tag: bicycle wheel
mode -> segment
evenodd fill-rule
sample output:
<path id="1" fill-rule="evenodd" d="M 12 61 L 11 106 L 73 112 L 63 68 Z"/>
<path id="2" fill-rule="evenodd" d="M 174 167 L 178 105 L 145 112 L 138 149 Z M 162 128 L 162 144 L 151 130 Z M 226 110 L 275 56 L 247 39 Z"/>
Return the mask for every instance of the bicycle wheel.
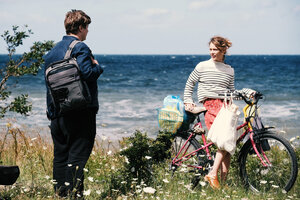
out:
<path id="1" fill-rule="evenodd" d="M 196 152 L 196 154 L 192 157 L 182 162 L 175 162 L 177 163 L 172 162 L 175 157 L 176 156 L 177 156 L 177 160 L 190 153 L 193 152 L 201 147 L 200 143 L 194 138 L 192 138 L 186 143 L 187 139 L 188 141 L 189 134 L 185 133 L 177 133 L 174 137 L 173 143 L 172 145 L 171 154 L 172 158 L 170 168 L 173 172 L 173 174 L 174 174 L 176 170 L 180 167 L 180 168 L 179 172 L 183 172 L 184 173 L 180 173 L 183 177 L 181 178 L 186 178 L 187 180 L 191 180 L 192 188 L 195 188 L 198 184 L 200 180 L 200 176 L 207 174 L 209 169 L 211 168 L 213 164 L 213 160 L 209 160 L 207 157 L 206 153 L 204 150 L 200 150 Z M 199 166 L 203 167 L 201 169 L 195 168 Z M 180 149 L 181 151 L 179 155 L 179 153 Z M 186 144 L 184 147 L 185 142 Z"/>
<path id="2" fill-rule="evenodd" d="M 242 148 L 239 160 L 240 168 L 240 175 L 245 186 L 255 192 L 276 191 L 284 191 L 288 192 L 292 187 L 296 180 L 298 172 L 298 168 L 297 159 L 294 151 L 292 147 L 287 140 L 280 136 L 270 132 L 261 134 L 255 137 L 254 140 L 258 149 L 262 149 L 270 163 L 267 167 L 264 167 L 261 162 L 257 155 L 254 151 L 250 140 L 248 140 Z M 261 150 L 259 150 L 262 157 L 264 157 Z"/>

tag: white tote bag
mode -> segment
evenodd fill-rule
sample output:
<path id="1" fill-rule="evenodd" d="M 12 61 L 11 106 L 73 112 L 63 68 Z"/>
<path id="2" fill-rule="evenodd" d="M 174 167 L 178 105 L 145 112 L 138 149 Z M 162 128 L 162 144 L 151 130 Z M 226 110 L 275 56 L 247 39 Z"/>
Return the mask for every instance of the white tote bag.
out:
<path id="1" fill-rule="evenodd" d="M 228 104 L 226 98 L 223 105 L 221 109 L 217 115 L 208 133 L 207 139 L 215 144 L 219 149 L 224 150 L 228 152 L 232 155 L 234 154 L 236 147 L 237 134 L 236 127 L 238 117 L 240 113 L 238 110 L 238 106 L 234 104 L 232 98 L 231 98 Z"/>

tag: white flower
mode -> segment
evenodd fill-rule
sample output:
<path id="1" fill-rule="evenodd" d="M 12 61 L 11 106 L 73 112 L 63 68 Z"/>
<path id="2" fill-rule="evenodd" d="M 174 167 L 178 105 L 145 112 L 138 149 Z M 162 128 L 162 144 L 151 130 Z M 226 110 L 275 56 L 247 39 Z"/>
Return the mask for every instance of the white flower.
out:
<path id="1" fill-rule="evenodd" d="M 296 137 L 292 137 L 290 140 L 290 142 L 294 142 L 292 141 L 296 140 Z"/>
<path id="2" fill-rule="evenodd" d="M 93 177 L 88 177 L 88 179 L 90 182 L 94 182 L 94 181 Z"/>
<path id="3" fill-rule="evenodd" d="M 45 177 L 48 181 L 50 178 L 50 176 L 46 175 Z"/>
<path id="4" fill-rule="evenodd" d="M 279 188 L 279 186 L 277 185 L 272 185 L 273 188 Z"/>
<path id="5" fill-rule="evenodd" d="M 88 172 L 88 169 L 84 168 L 83 171 Z"/>
<path id="6" fill-rule="evenodd" d="M 102 192 L 100 190 L 96 190 L 96 192 L 99 196 Z"/>
<path id="7" fill-rule="evenodd" d="M 43 150 L 46 150 L 48 148 L 45 146 L 43 146 Z"/>
<path id="8" fill-rule="evenodd" d="M 69 164 L 66 166 L 71 167 L 72 167 L 72 164 Z"/>
<path id="9" fill-rule="evenodd" d="M 111 155 L 112 153 L 111 149 L 110 151 L 107 152 L 107 155 Z"/>
<path id="10" fill-rule="evenodd" d="M 163 179 L 163 182 L 168 183 L 170 182 L 166 179 Z"/>
<path id="11" fill-rule="evenodd" d="M 115 166 L 112 166 L 111 169 L 114 170 L 115 170 Z"/>
<path id="12" fill-rule="evenodd" d="M 89 196 L 91 192 L 90 188 L 89 190 L 84 191 L 83 194 L 85 196 Z"/>
<path id="13" fill-rule="evenodd" d="M 152 158 L 149 156 L 145 156 L 146 159 L 149 160 Z"/>
<path id="14" fill-rule="evenodd" d="M 67 186 L 69 186 L 71 184 L 68 182 L 63 183 Z"/>
<path id="15" fill-rule="evenodd" d="M 202 181 L 198 182 L 200 183 L 200 185 L 204 187 L 205 185 L 206 187 L 206 183 Z"/>
<path id="16" fill-rule="evenodd" d="M 260 183 L 262 184 L 266 184 L 268 182 L 264 180 L 261 180 Z"/>
<path id="17" fill-rule="evenodd" d="M 107 137 L 105 136 L 101 136 L 101 138 L 103 141 L 107 140 Z"/>
<path id="18" fill-rule="evenodd" d="M 135 172 L 135 168 L 133 166 L 131 169 L 131 172 Z"/>
<path id="19" fill-rule="evenodd" d="M 129 163 L 129 161 L 127 157 L 125 157 L 125 161 L 128 165 Z"/>
<path id="20" fill-rule="evenodd" d="M 121 184 L 126 184 L 127 182 L 126 181 L 122 181 Z"/>
<path id="21" fill-rule="evenodd" d="M 146 193 L 153 194 L 157 191 L 153 188 L 151 187 L 147 187 L 143 188 L 143 191 Z"/>

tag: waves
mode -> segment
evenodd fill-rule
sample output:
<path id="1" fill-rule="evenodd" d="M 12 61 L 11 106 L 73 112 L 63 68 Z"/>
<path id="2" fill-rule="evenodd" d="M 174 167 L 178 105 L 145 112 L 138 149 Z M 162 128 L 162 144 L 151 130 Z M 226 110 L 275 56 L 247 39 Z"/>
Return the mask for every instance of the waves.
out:
<path id="1" fill-rule="evenodd" d="M 105 66 L 105 71 L 98 81 L 99 91 L 99 98 L 100 108 L 97 117 L 97 131 L 98 135 L 104 135 L 111 138 L 119 138 L 131 135 L 136 129 L 146 131 L 149 135 L 155 137 L 158 131 L 157 114 L 156 109 L 162 106 L 164 97 L 170 94 L 183 96 L 183 92 L 187 78 L 198 62 L 208 59 L 208 56 L 190 55 L 144 55 L 136 56 L 132 55 L 128 56 L 122 55 L 97 55 L 96 58 L 101 64 Z M 233 66 L 235 70 L 236 81 L 235 85 L 237 89 L 249 87 L 259 91 L 266 95 L 266 101 L 262 103 L 261 109 L 264 122 L 270 126 L 275 126 L 280 130 L 286 131 L 290 137 L 299 135 L 300 99 L 300 56 L 231 56 L 227 58 L 227 63 Z M 9 118 L 16 118 L 19 124 L 23 124 L 33 127 L 46 127 L 50 124 L 45 114 L 46 108 L 44 79 L 41 72 L 36 76 L 28 76 L 12 80 L 8 83 L 9 89 L 13 92 L 12 94 L 28 93 L 33 104 L 33 110 L 29 117 L 25 117 L 9 113 Z M 0 127 L 4 128 L 7 120 L 1 120 Z M 238 102 L 240 109 L 244 106 L 243 102 Z M 0 66 L 4 64 L 0 57 Z M 49 128 L 44 130 L 49 134 Z"/>

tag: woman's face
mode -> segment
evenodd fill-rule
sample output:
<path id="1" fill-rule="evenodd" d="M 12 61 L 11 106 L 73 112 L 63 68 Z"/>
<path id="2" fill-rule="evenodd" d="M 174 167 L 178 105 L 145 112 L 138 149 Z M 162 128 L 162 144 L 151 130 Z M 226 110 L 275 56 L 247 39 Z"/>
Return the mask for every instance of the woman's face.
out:
<path id="1" fill-rule="evenodd" d="M 224 54 L 225 53 L 221 51 L 211 42 L 209 46 L 209 50 L 211 58 L 212 60 L 213 58 L 213 61 L 219 62 L 223 62 Z"/>

